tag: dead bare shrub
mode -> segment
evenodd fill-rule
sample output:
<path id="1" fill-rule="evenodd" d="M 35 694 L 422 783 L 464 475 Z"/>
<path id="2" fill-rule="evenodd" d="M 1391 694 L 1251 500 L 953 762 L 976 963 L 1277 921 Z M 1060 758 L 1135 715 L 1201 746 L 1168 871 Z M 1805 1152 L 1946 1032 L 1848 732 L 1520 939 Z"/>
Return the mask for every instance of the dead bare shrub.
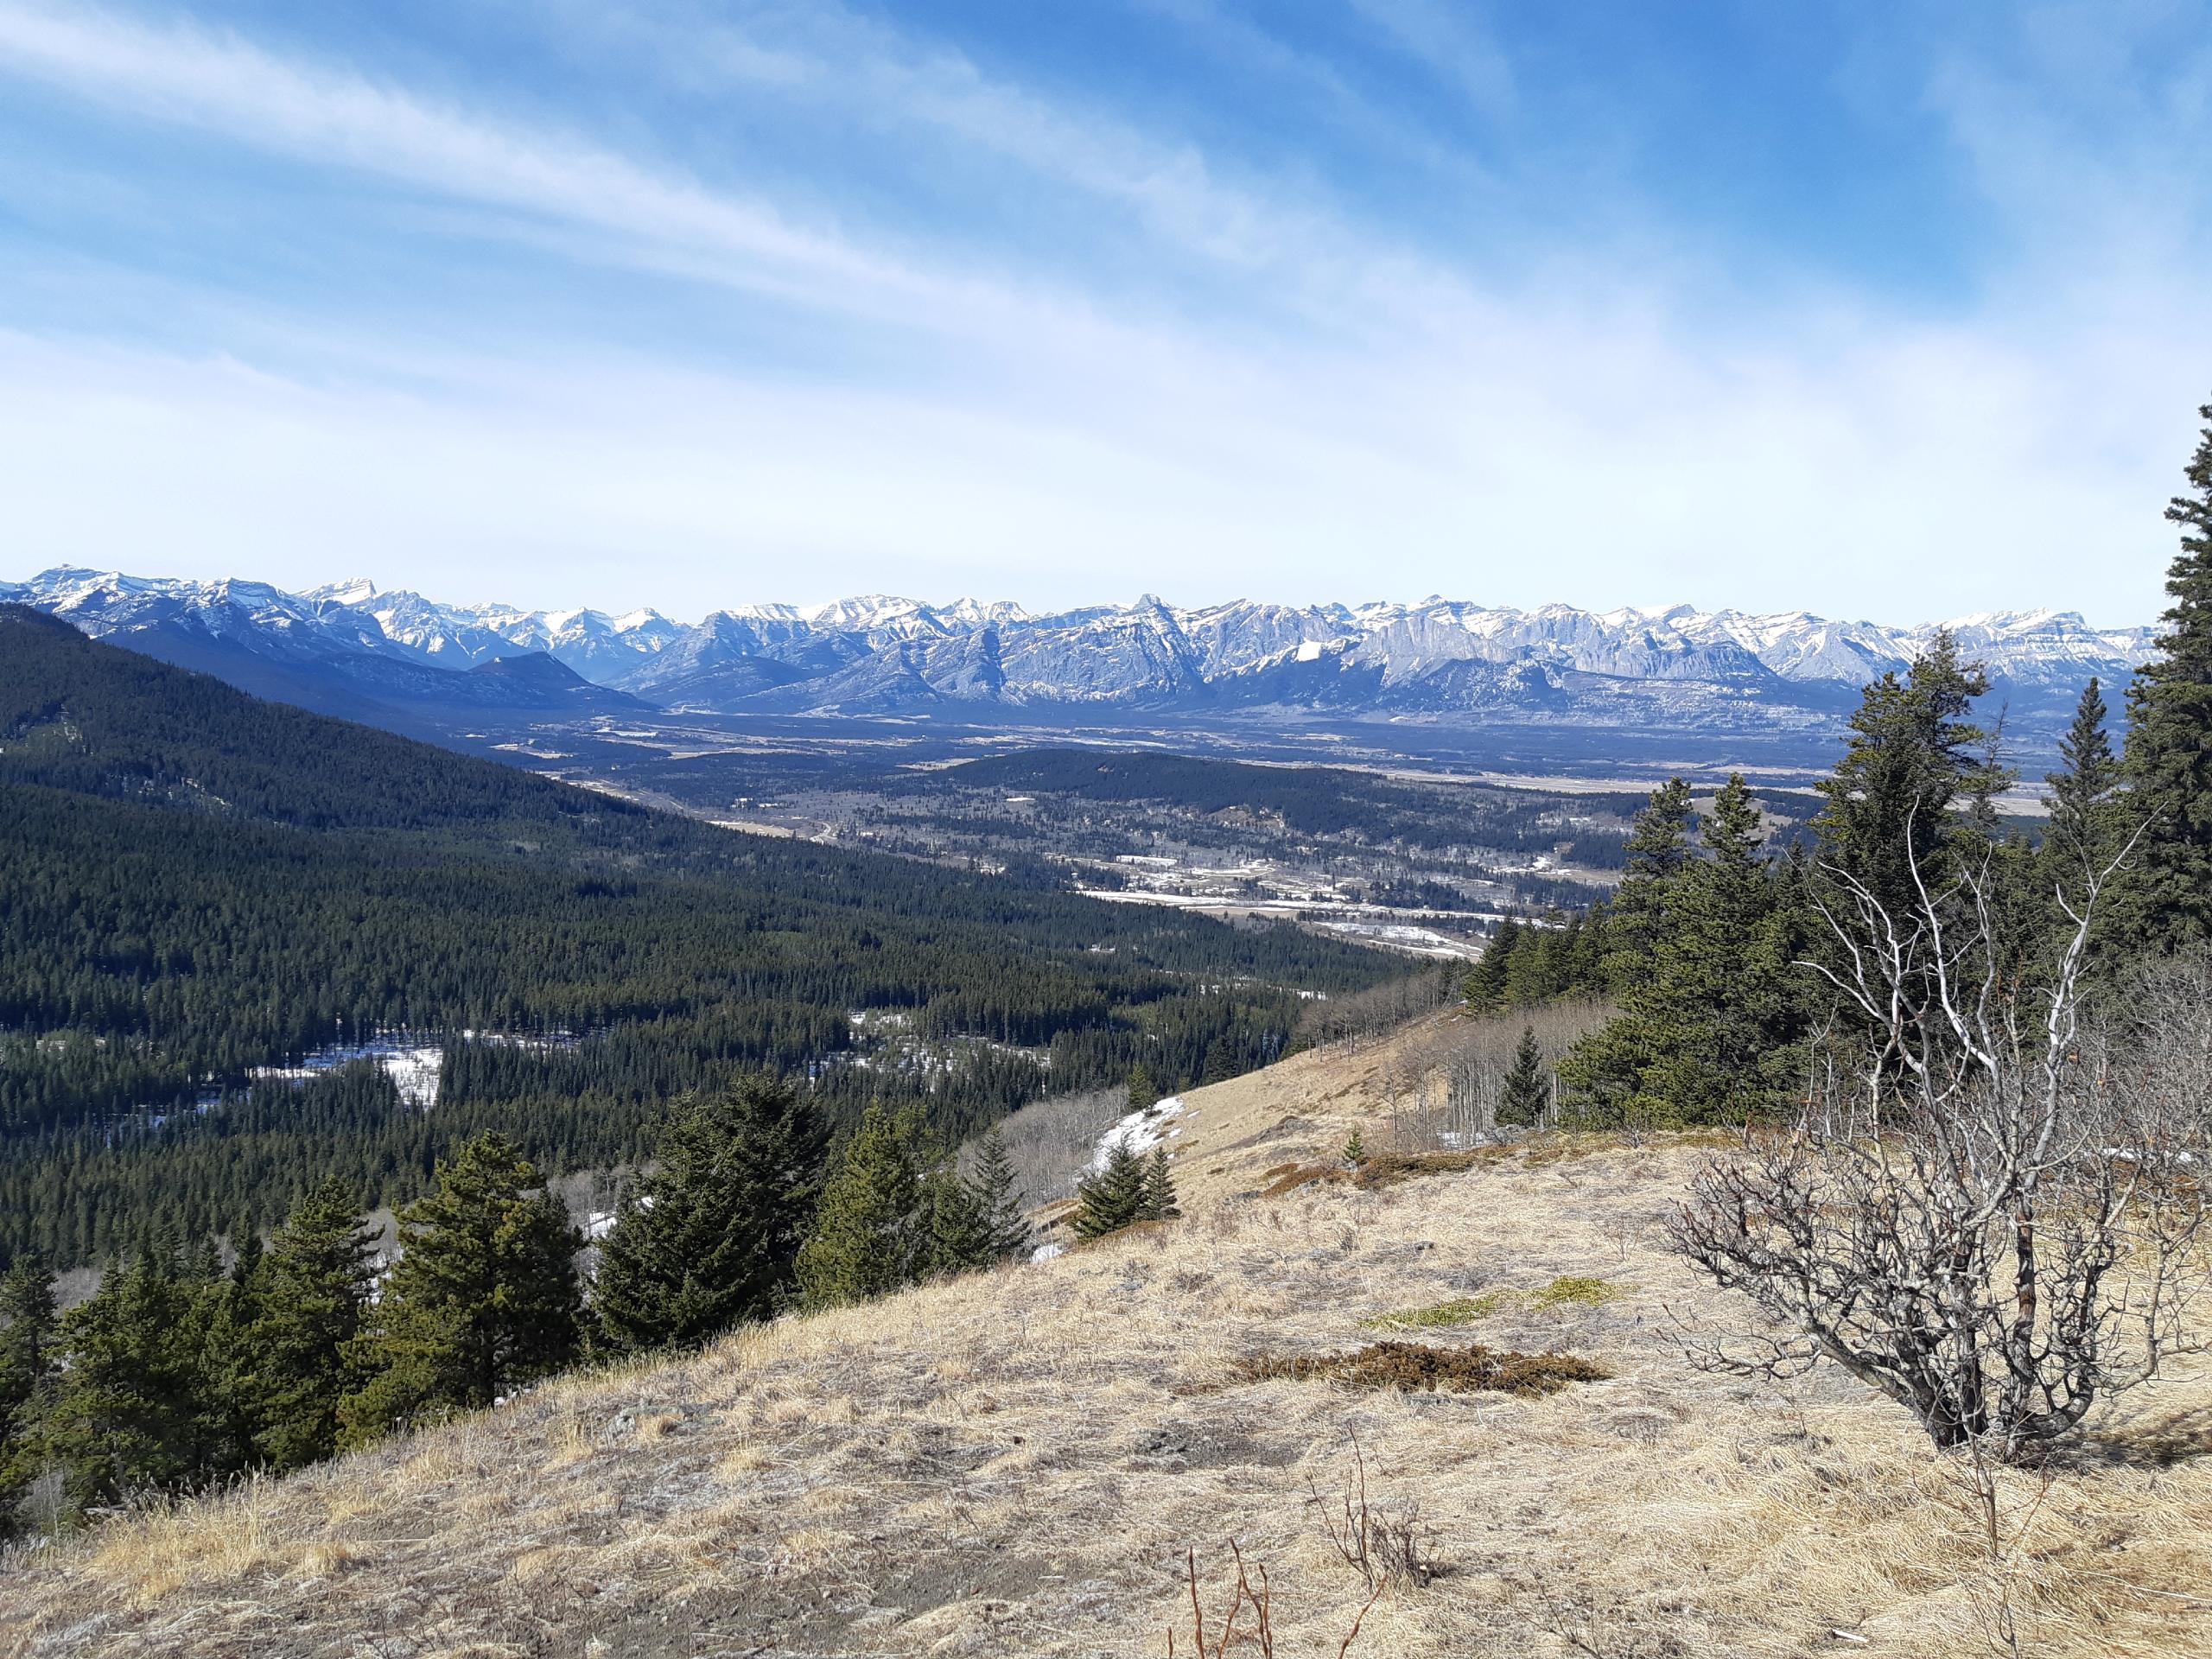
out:
<path id="1" fill-rule="evenodd" d="M 1281 1378 L 1329 1381 L 1359 1389 L 1416 1391 L 1482 1391 L 1535 1397 L 1554 1393 L 1574 1382 L 1606 1380 L 1613 1374 L 1601 1364 L 1572 1355 L 1497 1351 L 1476 1344 L 1452 1349 L 1389 1340 L 1369 1344 L 1350 1353 L 1324 1356 L 1278 1354 L 1248 1357 L 1235 1363 L 1234 1370 L 1240 1381 L 1253 1382 Z"/>
<path id="2" fill-rule="evenodd" d="M 1192 1620 L 1192 1643 L 1198 1659 L 1224 1659 L 1233 1645 L 1255 1647 L 1263 1659 L 1273 1659 L 1274 1650 L 1271 1619 L 1271 1594 L 1264 1566 L 1253 1564 L 1261 1581 L 1255 1590 L 1240 1547 L 1233 1541 L 1230 1545 L 1236 1570 L 1228 1606 L 1217 1625 L 1214 1638 L 1209 1643 L 1193 1550 L 1186 1549 L 1187 1586 Z M 1354 1618 L 1338 1650 L 1338 1659 L 1344 1659 L 1382 1588 L 1378 1584 Z M 1170 1628 L 1167 1646 L 1169 1659 L 1176 1659 L 1176 1633 Z M 1249 1610 L 1248 1629 L 1239 1634 L 1236 1621 Z"/>
<path id="3" fill-rule="evenodd" d="M 1969 868 L 1948 890 L 1931 893 L 1914 865 L 1919 896 L 1910 915 L 1892 916 L 1863 884 L 1836 872 L 1846 901 L 1829 917 L 1840 966 L 1820 965 L 1864 1035 L 1852 1048 L 1831 1045 L 1826 1074 L 1796 1125 L 1747 1135 L 1743 1153 L 1705 1165 L 1671 1230 L 1673 1247 L 1724 1287 L 1742 1292 L 1783 1329 L 1780 1335 L 1738 1335 L 1703 1347 L 1707 1362 L 1745 1374 L 1792 1376 L 1824 1357 L 1913 1410 L 1936 1443 L 2008 1460 L 2072 1434 L 2094 1405 L 2156 1375 L 2202 1278 L 2196 1246 L 2203 1224 L 2212 995 L 2180 994 L 2159 1033 L 2141 1027 L 2126 1047 L 2083 1027 L 2082 982 L 2101 876 L 2092 876 L 2060 957 L 2040 987 L 2021 984 L 2019 941 L 2005 938 L 1987 868 Z"/>
<path id="4" fill-rule="evenodd" d="M 1323 1495 L 1317 1483 L 1308 1478 L 1309 1501 L 1319 1511 L 1325 1535 L 1344 1560 L 1360 1573 L 1370 1592 L 1390 1586 L 1414 1589 L 1426 1586 L 1440 1571 L 1421 1522 L 1418 1502 L 1370 1502 L 1363 1451 L 1355 1435 L 1350 1437 L 1354 1463 L 1333 1503 Z"/>

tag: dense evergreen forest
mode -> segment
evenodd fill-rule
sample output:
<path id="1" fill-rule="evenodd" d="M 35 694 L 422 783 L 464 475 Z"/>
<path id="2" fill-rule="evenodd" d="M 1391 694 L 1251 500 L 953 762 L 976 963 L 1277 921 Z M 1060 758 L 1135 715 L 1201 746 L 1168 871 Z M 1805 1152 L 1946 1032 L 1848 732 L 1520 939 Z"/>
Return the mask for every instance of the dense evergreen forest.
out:
<path id="1" fill-rule="evenodd" d="M 324 1174 L 342 1171 L 378 1204 L 413 1198 L 441 1151 L 477 1129 L 501 1128 L 551 1172 L 633 1157 L 643 1126 L 668 1099 L 756 1065 L 809 1073 L 835 1122 L 849 1125 L 869 1100 L 923 1103 L 935 1128 L 956 1137 L 1045 1090 L 1120 1082 L 1140 1059 L 1171 1086 L 1279 1053 L 1305 992 L 1360 989 L 1397 971 L 1389 959 L 1287 928 L 1240 930 L 1203 918 L 1083 899 L 1040 863 L 986 874 L 726 831 L 275 703 L 106 645 L 22 607 L 0 608 L 0 1255 L 35 1246 L 60 1262 L 92 1262 L 156 1236 L 270 1225 Z M 383 1079 L 346 1072 L 303 1088 L 252 1080 L 325 1046 L 401 1030 L 447 1044 L 436 1109 L 427 1117 L 401 1104 Z M 888 1011 L 938 1049 L 927 1062 L 856 1064 L 855 1012 Z M 493 1046 L 462 1033 L 538 1039 Z"/>

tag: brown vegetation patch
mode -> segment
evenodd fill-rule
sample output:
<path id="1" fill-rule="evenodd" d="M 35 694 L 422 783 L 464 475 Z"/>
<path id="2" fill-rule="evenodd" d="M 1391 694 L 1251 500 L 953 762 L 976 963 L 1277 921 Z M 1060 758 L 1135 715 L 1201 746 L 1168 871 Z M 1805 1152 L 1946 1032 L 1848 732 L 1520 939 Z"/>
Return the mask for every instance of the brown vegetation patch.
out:
<path id="1" fill-rule="evenodd" d="M 1417 1391 L 1483 1391 L 1534 1397 L 1554 1393 L 1573 1382 L 1606 1380 L 1613 1375 L 1606 1367 L 1573 1355 L 1496 1351 L 1478 1344 L 1449 1349 L 1385 1339 L 1338 1356 L 1264 1355 L 1241 1359 L 1235 1368 L 1242 1381 L 1282 1379 L 1332 1381 L 1362 1389 Z"/>
<path id="2" fill-rule="evenodd" d="M 1388 1187 L 1420 1176 L 1457 1173 L 1509 1156 L 1514 1149 L 1509 1143 L 1467 1149 L 1419 1153 L 1381 1152 L 1370 1156 L 1356 1167 L 1338 1164 L 1284 1164 L 1262 1173 L 1262 1198 L 1280 1197 L 1308 1185 L 1347 1183 L 1364 1191 Z"/>

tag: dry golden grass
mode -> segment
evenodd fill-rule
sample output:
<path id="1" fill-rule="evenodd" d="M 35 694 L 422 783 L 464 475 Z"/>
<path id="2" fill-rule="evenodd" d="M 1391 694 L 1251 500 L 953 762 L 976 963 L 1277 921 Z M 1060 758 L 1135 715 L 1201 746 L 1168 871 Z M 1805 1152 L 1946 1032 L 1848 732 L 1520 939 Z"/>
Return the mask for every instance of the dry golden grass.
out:
<path id="1" fill-rule="evenodd" d="M 25 1656 L 836 1655 L 1156 1655 L 1187 1622 L 1186 1547 L 1214 1603 L 1226 1599 L 1230 1539 L 1268 1573 L 1278 1652 L 1332 1655 L 1369 1590 L 1326 1541 L 1311 1492 L 1340 1492 L 1356 1433 L 1377 1502 L 1415 1504 L 1438 1578 L 1388 1590 L 1368 1613 L 1354 1656 L 1961 1656 L 1983 1652 L 1993 1598 L 2009 1598 L 2032 1655 L 2174 1659 L 2212 1649 L 2212 1370 L 2199 1367 L 2135 1398 L 2063 1470 L 2005 1475 L 2008 1555 L 1993 1568 L 1964 1484 L 1900 1411 L 1830 1375 L 1777 1389 L 1703 1374 L 1683 1362 L 1673 1323 L 1742 1317 L 1657 1245 L 1694 1147 L 1550 1142 L 1384 1190 L 1325 1183 L 1267 1200 L 1250 1196 L 1268 1166 L 1325 1159 L 1356 1122 L 1374 1145 L 1388 1102 L 1372 1079 L 1388 1046 L 1317 1055 L 1193 1095 L 1176 1163 L 1186 1219 L 1049 1262 L 746 1332 L 696 1359 L 569 1378 L 479 1419 L 110 1529 L 15 1564 L 0 1580 L 0 1653 Z M 1349 1391 L 1321 1381 L 1236 1381 L 1238 1362 L 1262 1353 L 1332 1354 L 1361 1345 L 1363 1320 L 1481 1296 L 1485 1345 L 1586 1356 L 1613 1374 L 1544 1396 Z M 1608 1295 L 1542 1295 L 1572 1280 L 1601 1281 Z"/>

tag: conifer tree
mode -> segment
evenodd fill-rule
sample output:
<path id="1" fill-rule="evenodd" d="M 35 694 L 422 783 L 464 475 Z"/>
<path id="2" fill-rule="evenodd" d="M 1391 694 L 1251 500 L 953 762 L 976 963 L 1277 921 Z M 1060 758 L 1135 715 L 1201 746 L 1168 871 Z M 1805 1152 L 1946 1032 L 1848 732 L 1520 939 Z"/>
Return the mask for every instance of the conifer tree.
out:
<path id="1" fill-rule="evenodd" d="M 1892 671 L 1866 686 L 1850 723 L 1853 734 L 1832 775 L 1818 786 L 1826 804 L 1814 823 L 1823 841 L 1823 861 L 1862 883 L 1893 918 L 1912 914 L 1923 882 L 1931 893 L 1948 884 L 1965 839 L 1986 839 L 1989 799 L 2010 781 L 2010 775 L 1986 753 L 1989 735 L 1968 720 L 1974 701 L 1990 689 L 1980 664 L 1962 661 L 1955 640 L 1941 630 L 1902 679 Z M 1962 798 L 1980 807 L 1980 824 L 1962 824 L 1955 810 Z"/>
<path id="2" fill-rule="evenodd" d="M 259 1457 L 273 1470 L 289 1470 L 329 1456 L 339 1444 L 339 1402 L 359 1385 L 359 1336 L 373 1281 L 378 1236 L 361 1221 L 359 1206 L 343 1182 L 333 1176 L 318 1184 L 295 1208 L 268 1248 L 262 1265 L 260 1308 L 250 1336 L 250 1380 Z"/>
<path id="3" fill-rule="evenodd" d="M 2045 775 L 2050 791 L 2043 799 L 2049 816 L 2045 842 L 2067 880 L 2076 881 L 2084 872 L 2100 872 L 2117 847 L 2113 842 L 2115 796 L 2121 782 L 2120 764 L 2112 752 L 2106 728 L 2107 711 L 2097 677 L 2088 681 L 2068 731 L 2059 742 L 2063 769 Z"/>
<path id="4" fill-rule="evenodd" d="M 400 1425 L 417 1424 L 484 1406 L 567 1363 L 577 1351 L 579 1299 L 573 1256 L 582 1243 L 557 1200 L 543 1189 L 537 1170 L 505 1136 L 488 1132 L 465 1144 L 450 1162 L 439 1165 L 434 1190 L 400 1212 L 401 1250 L 356 1348 L 368 1382 L 340 1404 L 340 1444 L 359 1446 Z"/>
<path id="5" fill-rule="evenodd" d="M 927 1217 L 926 1265 L 929 1271 L 939 1274 L 960 1274 L 979 1270 L 991 1263 L 985 1217 L 973 1191 L 953 1160 L 931 1170 L 922 1179 L 923 1206 Z"/>
<path id="6" fill-rule="evenodd" d="M 51 1402 L 57 1378 L 56 1305 L 52 1280 L 41 1256 L 30 1252 L 17 1257 L 0 1277 L 0 1543 L 11 1536 L 19 1498 L 36 1472 L 38 1427 Z"/>
<path id="7" fill-rule="evenodd" d="M 921 1185 L 906 1126 L 877 1104 L 869 1107 L 822 1194 L 811 1230 L 798 1255 L 798 1283 L 810 1306 L 845 1306 L 897 1289 L 911 1281 L 927 1261 Z"/>
<path id="8" fill-rule="evenodd" d="M 209 1478 L 245 1470 L 256 1460 L 257 1416 L 252 1372 L 257 1358 L 251 1338 L 262 1305 L 264 1254 L 258 1233 L 242 1224 L 233 1236 L 238 1240 L 232 1268 L 225 1274 L 211 1239 L 205 1253 L 194 1258 L 198 1291 L 188 1328 L 200 1351 L 201 1473 Z"/>
<path id="9" fill-rule="evenodd" d="M 1532 1027 L 1524 1027 L 1513 1064 L 1504 1079 L 1496 1115 L 1498 1124 L 1510 1127 L 1529 1127 L 1540 1122 L 1550 1099 L 1550 1074 Z"/>
<path id="10" fill-rule="evenodd" d="M 1165 1144 L 1156 1146 L 1146 1163 L 1139 1218 L 1147 1221 L 1164 1221 L 1179 1217 L 1170 1165 L 1170 1154 Z"/>
<path id="11" fill-rule="evenodd" d="M 1129 1110 L 1135 1111 L 1148 1109 L 1162 1097 L 1162 1091 L 1154 1082 L 1148 1069 L 1141 1060 L 1131 1068 L 1128 1082 L 1127 1096 Z"/>
<path id="12" fill-rule="evenodd" d="M 1003 1133 L 995 1126 L 984 1137 L 978 1149 L 969 1187 L 982 1219 L 987 1259 L 994 1262 L 1027 1256 L 1032 1249 L 1032 1230 L 1021 1206 L 1012 1158 Z"/>
<path id="13" fill-rule="evenodd" d="M 1090 1240 L 1122 1229 L 1142 1218 L 1147 1199 L 1147 1168 L 1144 1160 L 1129 1147 L 1125 1138 L 1116 1138 L 1103 1166 L 1077 1183 L 1078 1209 L 1072 1225 L 1078 1239 Z"/>
<path id="14" fill-rule="evenodd" d="M 1605 928 L 1606 980 L 1616 988 L 1645 978 L 1658 942 L 1667 930 L 1667 906 L 1693 858 L 1690 838 L 1695 818 L 1688 781 L 1676 777 L 1658 786 L 1637 814 L 1624 847 L 1624 874 L 1610 906 Z"/>
<path id="15" fill-rule="evenodd" d="M 818 1198 L 828 1129 L 812 1098 L 770 1074 L 756 1073 L 739 1078 L 717 1095 L 683 1103 L 666 1120 L 655 1147 L 657 1166 L 626 1197 L 601 1251 L 593 1295 L 596 1343 L 607 1352 L 623 1353 L 666 1346 L 696 1346 L 741 1322 L 768 1319 L 793 1295 L 800 1243 Z"/>
<path id="16" fill-rule="evenodd" d="M 1795 1082 L 1804 1024 L 1803 993 L 1792 969 L 1802 919 L 1789 906 L 1796 883 L 1777 877 L 1761 855 L 1764 836 L 1759 810 L 1740 774 L 1722 788 L 1700 829 L 1700 855 L 1670 880 L 1646 915 L 1658 927 L 1640 974 L 1626 979 L 1620 990 L 1623 1014 L 1578 1044 L 1559 1067 L 1563 1082 L 1622 1121 L 1659 1123 L 1725 1122 L 1774 1109 Z"/>
<path id="17" fill-rule="evenodd" d="M 176 1251 L 148 1250 L 128 1265 L 111 1269 L 95 1294 L 62 1315 L 58 1339 L 67 1358 L 41 1437 L 45 1452 L 62 1472 L 67 1502 L 75 1513 L 138 1492 L 181 1491 L 205 1476 L 202 1433 L 208 1393 L 194 1315 L 196 1300 L 206 1287 Z"/>
<path id="18" fill-rule="evenodd" d="M 1796 918 L 1783 908 L 1783 892 L 1761 853 L 1766 836 L 1758 808 L 1740 773 L 1720 790 L 1700 833 L 1703 854 L 1686 878 L 1671 932 L 1660 944 L 1649 1007 L 1667 1035 L 1657 1075 L 1647 1081 L 1683 1122 L 1708 1122 L 1761 1115 L 1775 1109 L 1797 1079 L 1802 989 L 1793 963 Z"/>
<path id="19" fill-rule="evenodd" d="M 1227 1039 L 1217 1038 L 1208 1045 L 1200 1076 L 1202 1084 L 1211 1084 L 1230 1079 L 1238 1074 L 1236 1053 Z"/>
<path id="20" fill-rule="evenodd" d="M 2181 529 L 2181 550 L 2170 566 L 2166 587 L 2173 602 L 2162 616 L 2166 627 L 2157 641 L 2158 657 L 2138 671 L 2128 693 L 2129 727 L 2124 747 L 2127 818 L 2145 825 L 2125 895 L 2122 925 L 2129 939 L 2153 950 L 2171 950 L 2212 938 L 2212 403 L 2197 411 L 2207 425 L 2185 473 L 2190 493 L 2172 499 L 2165 516 Z"/>
<path id="21" fill-rule="evenodd" d="M 1521 925 L 1510 917 L 1501 920 L 1463 981 L 1462 989 L 1471 1012 L 1491 1013 L 1505 1006 L 1509 995 L 1513 961 L 1522 940 Z"/>

